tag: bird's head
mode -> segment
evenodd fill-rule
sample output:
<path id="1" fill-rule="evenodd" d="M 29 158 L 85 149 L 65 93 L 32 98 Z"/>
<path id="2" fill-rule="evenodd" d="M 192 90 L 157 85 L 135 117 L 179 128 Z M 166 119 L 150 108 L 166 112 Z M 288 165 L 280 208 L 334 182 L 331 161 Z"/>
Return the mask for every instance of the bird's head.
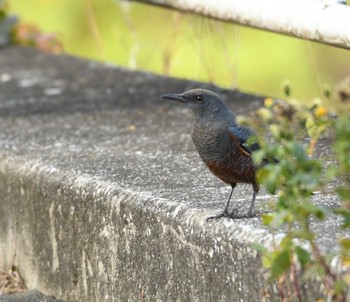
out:
<path id="1" fill-rule="evenodd" d="M 161 98 L 179 102 L 183 103 L 189 106 L 192 110 L 196 119 L 204 118 L 213 119 L 225 119 L 225 120 L 233 118 L 232 112 L 228 108 L 225 104 L 217 94 L 211 91 L 203 89 L 194 89 L 185 92 L 181 94 L 167 94 L 161 95 Z"/>

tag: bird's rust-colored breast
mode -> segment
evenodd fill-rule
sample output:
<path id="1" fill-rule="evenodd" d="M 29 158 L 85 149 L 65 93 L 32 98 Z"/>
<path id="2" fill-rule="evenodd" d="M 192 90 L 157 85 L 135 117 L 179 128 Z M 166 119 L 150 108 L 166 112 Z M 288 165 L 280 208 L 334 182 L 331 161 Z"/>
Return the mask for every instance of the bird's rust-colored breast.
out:
<path id="1" fill-rule="evenodd" d="M 195 123 L 192 132 L 192 138 L 195 145 L 200 156 L 211 172 L 221 180 L 228 184 L 241 183 L 248 183 L 256 185 L 255 173 L 257 169 L 254 165 L 251 155 L 241 147 L 239 139 L 235 136 L 230 134 L 225 127 L 218 127 L 211 123 Z"/>
<path id="2" fill-rule="evenodd" d="M 228 162 L 218 162 L 210 161 L 205 163 L 213 174 L 223 181 L 229 184 L 238 183 L 248 183 L 255 184 L 256 180 L 255 176 L 256 169 L 250 159 L 243 158 L 244 155 Z"/>

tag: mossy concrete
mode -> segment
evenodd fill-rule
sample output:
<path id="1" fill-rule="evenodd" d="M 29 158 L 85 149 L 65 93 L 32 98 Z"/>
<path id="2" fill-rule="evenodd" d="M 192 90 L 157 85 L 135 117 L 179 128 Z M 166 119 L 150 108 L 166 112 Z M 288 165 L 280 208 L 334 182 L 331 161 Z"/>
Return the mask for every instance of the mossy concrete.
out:
<path id="1" fill-rule="evenodd" d="M 65 56 L 52 56 L 28 49 L 7 48 L 0 51 L 0 125 L 2 130 L 0 134 L 0 265 L 10 266 L 14 248 L 16 252 L 15 264 L 29 287 L 68 301 L 259 301 L 264 293 L 269 292 L 270 300 L 274 300 L 273 287 L 265 285 L 265 277 L 259 256 L 251 244 L 255 242 L 270 246 L 272 235 L 262 224 L 260 214 L 268 209 L 270 197 L 263 190 L 257 201 L 258 216 L 250 219 L 206 221 L 207 216 L 221 209 L 230 189 L 210 174 L 202 163 L 194 148 L 189 135 L 192 121 L 191 113 L 184 107 L 159 99 L 160 94 L 172 92 L 179 92 L 196 87 L 204 87 L 220 93 L 237 114 L 247 114 L 262 104 L 261 97 L 220 89 L 211 85 L 153 75 Z M 331 219 L 315 226 L 322 235 L 322 248 L 333 250 L 335 240 L 334 231 L 341 221 Z M 236 203 L 242 212 L 247 211 L 252 192 L 250 186 L 240 185 L 235 192 Z M 331 193 L 315 195 L 315 201 L 327 207 L 336 206 L 340 201 Z"/>

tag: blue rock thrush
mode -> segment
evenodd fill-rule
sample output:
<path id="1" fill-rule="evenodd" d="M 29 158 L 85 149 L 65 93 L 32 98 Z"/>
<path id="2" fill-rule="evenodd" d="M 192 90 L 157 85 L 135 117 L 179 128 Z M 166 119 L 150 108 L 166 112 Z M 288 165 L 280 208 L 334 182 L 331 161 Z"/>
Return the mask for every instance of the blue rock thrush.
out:
<path id="1" fill-rule="evenodd" d="M 194 89 L 180 94 L 163 94 L 161 98 L 184 103 L 192 109 L 195 119 L 192 131 L 192 138 L 195 146 L 201 158 L 212 173 L 225 183 L 230 184 L 232 188 L 223 211 L 216 215 L 208 217 L 207 219 L 226 217 L 235 218 L 236 209 L 229 213 L 228 209 L 231 197 L 237 183 L 245 183 L 252 184 L 254 192 L 250 207 L 247 216 L 252 218 L 256 196 L 259 190 L 259 186 L 256 180 L 256 172 L 258 167 L 254 165 L 252 158 L 251 153 L 259 149 L 258 143 L 248 144 L 248 139 L 255 134 L 251 129 L 236 125 L 235 116 L 232 111 L 228 108 L 218 95 L 210 91 L 202 89 Z"/>

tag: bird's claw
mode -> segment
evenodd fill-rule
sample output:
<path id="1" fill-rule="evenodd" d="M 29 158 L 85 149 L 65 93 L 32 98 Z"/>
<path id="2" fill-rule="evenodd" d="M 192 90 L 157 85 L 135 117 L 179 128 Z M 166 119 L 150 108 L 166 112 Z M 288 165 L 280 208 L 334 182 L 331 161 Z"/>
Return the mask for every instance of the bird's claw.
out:
<path id="1" fill-rule="evenodd" d="M 206 221 L 208 221 L 212 219 L 216 219 L 224 217 L 234 219 L 251 218 L 256 216 L 257 215 L 253 212 L 249 211 L 247 214 L 243 215 L 237 215 L 238 213 L 238 209 L 233 209 L 231 213 L 230 213 L 226 211 L 219 213 L 219 214 L 207 217 Z"/>
<path id="2" fill-rule="evenodd" d="M 216 219 L 220 218 L 225 217 L 233 219 L 237 217 L 238 209 L 233 209 L 231 213 L 230 213 L 226 211 L 224 211 L 216 215 L 211 216 L 207 217 L 207 221 L 212 219 Z"/>

